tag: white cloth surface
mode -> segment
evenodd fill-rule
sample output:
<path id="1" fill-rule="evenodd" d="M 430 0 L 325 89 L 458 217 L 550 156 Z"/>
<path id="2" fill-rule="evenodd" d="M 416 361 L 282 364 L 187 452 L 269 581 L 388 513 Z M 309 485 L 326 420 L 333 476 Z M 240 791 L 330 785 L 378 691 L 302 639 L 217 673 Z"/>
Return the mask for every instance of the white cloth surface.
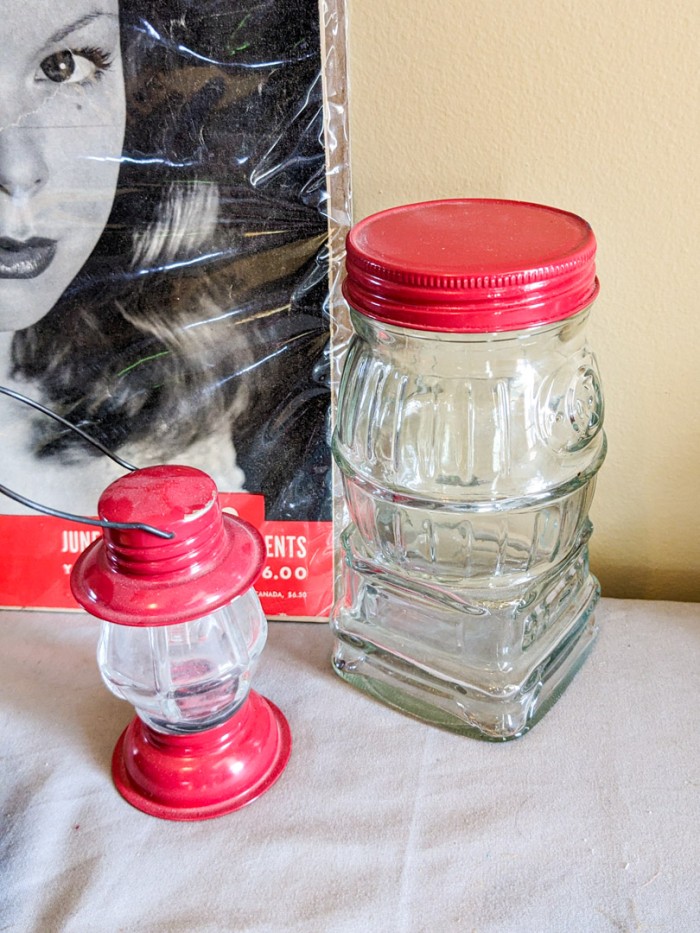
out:
<path id="1" fill-rule="evenodd" d="M 444 732 L 390 710 L 343 683 L 329 668 L 330 633 L 326 625 L 274 623 L 253 686 L 283 708 L 293 730 L 294 746 L 288 769 L 269 792 L 236 814 L 197 823 L 163 822 L 131 808 L 114 789 L 109 771 L 113 746 L 133 711 L 104 688 L 95 663 L 96 625 L 86 615 L 0 612 L 0 931 L 184 933 L 314 931 L 321 933 L 483 931 L 506 933 L 700 931 L 700 766 L 697 707 L 700 684 L 700 605 L 603 600 L 598 615 L 602 631 L 592 654 L 559 701 L 531 732 L 510 744 L 489 744 Z"/>

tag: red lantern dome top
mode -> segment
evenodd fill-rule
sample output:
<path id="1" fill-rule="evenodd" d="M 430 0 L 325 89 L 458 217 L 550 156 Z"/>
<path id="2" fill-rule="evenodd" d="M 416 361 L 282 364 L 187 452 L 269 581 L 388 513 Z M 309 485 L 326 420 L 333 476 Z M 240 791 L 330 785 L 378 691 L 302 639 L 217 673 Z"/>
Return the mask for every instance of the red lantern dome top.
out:
<path id="1" fill-rule="evenodd" d="M 205 472 L 186 466 L 163 465 L 138 470 L 118 479 L 103 492 L 98 505 L 99 518 L 118 523 L 144 523 L 173 534 L 166 540 L 144 530 L 105 528 L 104 535 L 82 553 L 73 568 L 71 586 L 75 598 L 85 609 L 98 618 L 125 625 L 154 626 L 186 622 L 218 609 L 251 587 L 262 570 L 265 558 L 264 544 L 260 534 L 250 523 L 221 512 L 216 484 Z"/>

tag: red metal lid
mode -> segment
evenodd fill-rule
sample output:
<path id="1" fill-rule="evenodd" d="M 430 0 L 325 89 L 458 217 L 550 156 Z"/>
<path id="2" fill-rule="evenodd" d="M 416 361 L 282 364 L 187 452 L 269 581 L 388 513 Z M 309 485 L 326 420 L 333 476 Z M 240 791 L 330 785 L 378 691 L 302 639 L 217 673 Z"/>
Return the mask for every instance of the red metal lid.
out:
<path id="1" fill-rule="evenodd" d="M 216 484 L 205 472 L 186 466 L 161 465 L 138 470 L 119 478 L 103 492 L 98 505 L 99 517 L 113 522 L 144 523 L 174 534 L 172 539 L 159 538 L 148 532 L 131 528 L 122 530 L 109 528 L 78 557 L 71 575 L 71 589 L 77 601 L 93 616 L 120 624 L 157 626 L 185 622 L 202 616 L 226 604 L 252 586 L 262 570 L 265 559 L 264 543 L 259 532 L 245 521 L 221 512 Z"/>
<path id="2" fill-rule="evenodd" d="M 599 290 L 595 272 L 596 239 L 588 223 L 576 215 L 543 205 L 506 200 L 458 199 L 425 202 L 394 208 L 370 216 L 352 227 L 347 239 L 346 278 L 342 289 L 348 303 L 359 312 L 385 323 L 420 330 L 473 333 L 507 331 L 557 321 L 577 313 L 591 303 Z"/>

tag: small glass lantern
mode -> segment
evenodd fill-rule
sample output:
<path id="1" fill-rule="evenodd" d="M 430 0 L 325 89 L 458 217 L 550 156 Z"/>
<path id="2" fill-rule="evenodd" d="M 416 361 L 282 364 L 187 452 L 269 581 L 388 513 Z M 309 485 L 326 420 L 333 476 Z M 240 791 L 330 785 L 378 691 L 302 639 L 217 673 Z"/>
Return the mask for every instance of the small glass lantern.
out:
<path id="1" fill-rule="evenodd" d="M 146 523 L 172 535 L 166 539 L 136 528 L 105 528 L 104 535 L 83 552 L 74 566 L 70 582 L 76 600 L 102 622 L 97 661 L 104 681 L 114 694 L 132 703 L 138 713 L 117 742 L 112 765 L 114 781 L 121 794 L 136 808 L 165 819 L 192 820 L 213 817 L 236 810 L 265 792 L 284 770 L 291 750 L 291 736 L 285 717 L 273 704 L 250 689 L 250 680 L 267 637 L 267 623 L 253 585 L 263 568 L 265 553 L 260 532 L 242 520 L 221 512 L 216 485 L 207 474 L 186 466 L 156 466 L 132 472 L 110 485 L 99 499 L 99 517 L 114 524 Z"/>

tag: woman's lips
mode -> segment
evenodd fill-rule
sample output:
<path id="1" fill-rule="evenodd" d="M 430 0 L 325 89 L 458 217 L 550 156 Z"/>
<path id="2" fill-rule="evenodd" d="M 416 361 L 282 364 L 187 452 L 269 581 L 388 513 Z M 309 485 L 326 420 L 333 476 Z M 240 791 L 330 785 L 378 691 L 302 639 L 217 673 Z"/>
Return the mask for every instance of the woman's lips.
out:
<path id="1" fill-rule="evenodd" d="M 6 237 L 0 237 L 0 279 L 30 279 L 38 276 L 46 270 L 54 258 L 57 247 L 57 240 L 35 237 L 22 241 Z"/>

